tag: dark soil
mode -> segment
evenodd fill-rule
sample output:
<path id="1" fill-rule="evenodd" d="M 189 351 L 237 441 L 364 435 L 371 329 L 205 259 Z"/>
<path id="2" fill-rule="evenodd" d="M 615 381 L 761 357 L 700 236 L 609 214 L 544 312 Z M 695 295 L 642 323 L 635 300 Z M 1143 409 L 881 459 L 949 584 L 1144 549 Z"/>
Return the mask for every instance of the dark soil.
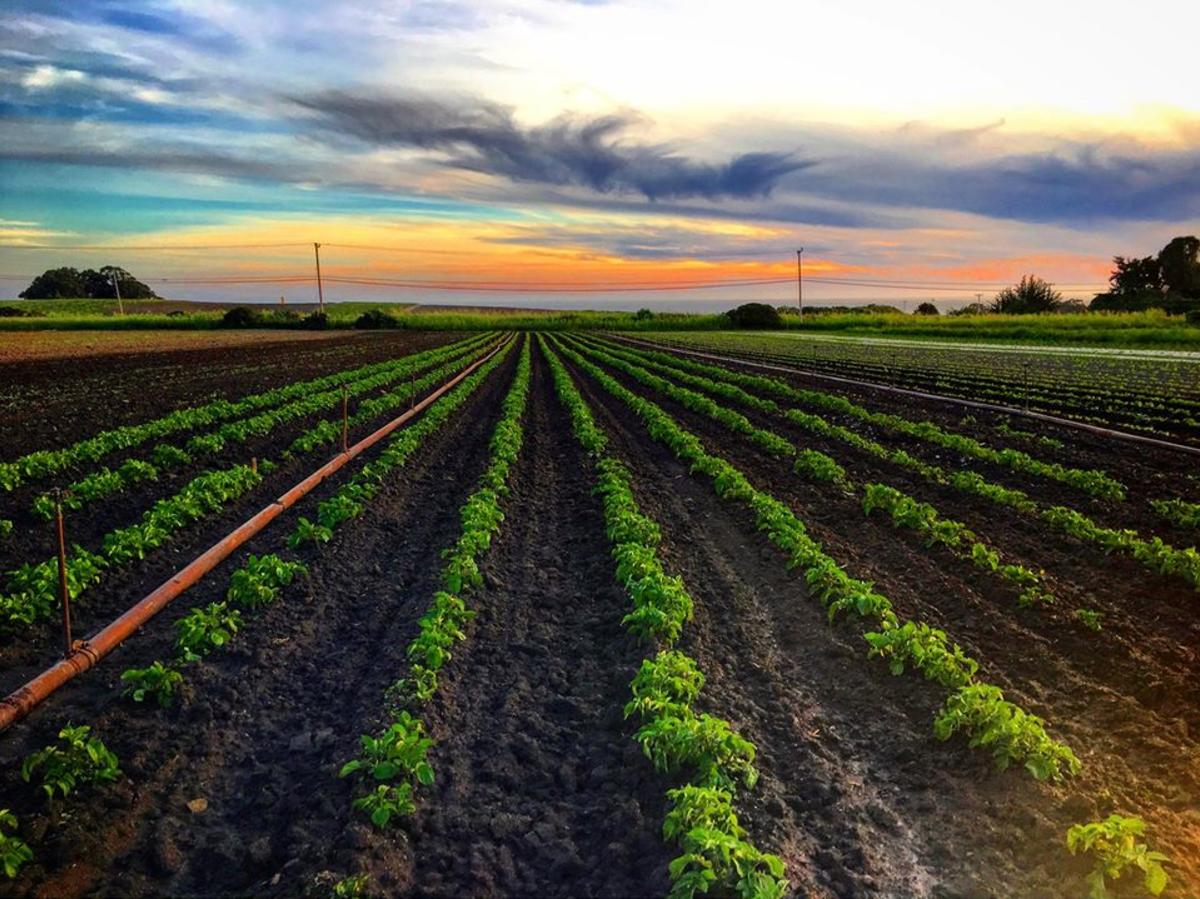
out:
<path id="1" fill-rule="evenodd" d="M 557 400 L 544 364 L 535 365 L 524 450 L 513 474 L 512 493 L 505 504 L 506 523 L 486 560 L 486 587 L 469 598 L 478 615 L 463 651 L 456 654 L 431 708 L 438 780 L 412 827 L 413 893 L 440 896 L 662 896 L 667 891 L 666 866 L 671 856 L 661 836 L 668 782 L 656 773 L 631 737 L 635 726 L 621 716 L 631 680 L 645 652 L 620 627 L 629 603 L 616 582 L 588 461 L 570 435 L 570 423 Z"/>

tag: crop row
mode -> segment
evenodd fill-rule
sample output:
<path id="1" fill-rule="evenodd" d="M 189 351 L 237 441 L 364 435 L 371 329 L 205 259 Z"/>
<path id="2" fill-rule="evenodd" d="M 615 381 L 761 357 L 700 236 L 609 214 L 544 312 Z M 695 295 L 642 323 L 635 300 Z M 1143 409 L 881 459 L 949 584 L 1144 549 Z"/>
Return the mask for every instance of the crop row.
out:
<path id="1" fill-rule="evenodd" d="M 929 421 L 915 422 L 894 414 L 872 411 L 839 395 L 796 387 L 776 378 L 763 378 L 775 396 L 850 417 L 865 423 L 942 447 L 971 458 L 1006 467 L 1021 473 L 1057 481 L 1074 487 L 1092 496 L 1118 502 L 1126 499 L 1126 491 L 1123 485 L 1102 471 L 1091 469 L 1079 469 L 1037 459 L 1022 451 L 1011 448 L 996 449 L 968 436 L 947 430 Z M 680 357 L 648 350 L 640 353 L 643 358 L 670 363 Z"/>
<path id="2" fill-rule="evenodd" d="M 170 540 L 185 527 L 223 508 L 261 483 L 262 475 L 244 464 L 208 472 L 196 477 L 177 493 L 155 502 L 138 523 L 105 534 L 100 552 L 91 552 L 78 545 L 74 546 L 66 565 L 69 597 L 74 600 L 100 579 L 106 571 L 135 559 L 141 559 Z M 27 563 L 9 573 L 5 593 L 0 594 L 0 628 L 11 628 L 29 625 L 53 615 L 58 603 L 59 578 L 57 557 L 36 564 Z"/>
<path id="3" fill-rule="evenodd" d="M 430 607 L 418 622 L 418 634 L 405 650 L 410 663 L 409 674 L 390 688 L 389 722 L 376 734 L 363 734 L 360 739 L 361 754 L 341 767 L 340 776 L 356 774 L 367 791 L 352 802 L 377 828 L 386 828 L 394 819 L 410 815 L 415 811 L 414 788 L 432 783 L 435 775 L 427 755 L 434 744 L 414 708 L 431 698 L 437 687 L 437 673 L 451 657 L 451 648 L 466 637 L 465 627 L 474 615 L 461 597 L 482 584 L 478 562 L 491 544 L 504 518 L 499 499 L 506 493 L 509 474 L 522 448 L 524 432 L 522 421 L 530 384 L 530 342 L 526 337 L 512 383 L 501 406 L 501 415 L 489 442 L 489 461 L 472 494 L 460 510 L 461 531 L 458 540 L 442 554 L 447 561 L 441 573 L 441 589 L 435 592 Z"/>
<path id="4" fill-rule="evenodd" d="M 753 512 L 757 528 L 788 555 L 788 566 L 802 570 L 810 592 L 827 607 L 831 621 L 844 612 L 880 628 L 864 635 L 870 646 L 870 655 L 884 657 L 895 674 L 911 667 L 946 689 L 949 695 L 934 723 L 935 735 L 944 740 L 963 732 L 972 746 L 988 748 L 1000 769 L 1017 762 L 1039 779 L 1058 779 L 1078 772 L 1081 764 L 1070 748 L 1047 735 L 1042 720 L 1005 699 L 999 687 L 977 680 L 978 663 L 953 644 L 944 632 L 919 622 L 899 620 L 888 598 L 874 589 L 871 583 L 851 577 L 808 533 L 804 525 L 784 503 L 753 486 L 741 472 L 724 459 L 706 451 L 700 440 L 654 403 L 632 392 L 582 355 L 564 345 L 563 352 L 605 390 L 626 405 L 646 427 L 652 439 L 663 444 L 693 471 L 709 476 L 719 497 Z"/>
<path id="5" fill-rule="evenodd" d="M 943 740 L 965 733 L 971 746 L 990 750 L 999 769 L 1020 762 L 1038 779 L 1057 779 L 1078 773 L 1082 765 L 1069 748 L 1046 735 L 1043 721 L 1004 699 L 998 687 L 977 680 L 978 664 L 948 640 L 944 632 L 915 621 L 900 622 L 885 597 L 872 590 L 872 584 L 851 578 L 805 534 L 804 527 L 782 503 L 754 488 L 733 466 L 706 452 L 696 437 L 688 433 L 654 404 L 637 396 L 580 355 L 564 348 L 569 357 L 611 394 L 621 400 L 645 423 L 652 438 L 666 445 L 695 472 L 708 474 L 719 497 L 735 501 L 754 513 L 756 526 L 791 557 L 788 565 L 803 568 L 810 591 L 827 605 L 831 622 L 841 611 L 879 622 L 881 629 L 863 634 L 870 647 L 868 655 L 886 660 L 893 674 L 902 674 L 906 668 L 914 668 L 950 692 L 934 723 L 935 736 Z M 1094 896 L 1108 895 L 1107 884 L 1133 869 L 1141 870 L 1147 891 L 1158 896 L 1167 885 L 1166 856 L 1137 841 L 1147 828 L 1140 818 L 1111 815 L 1106 820 L 1071 826 L 1065 840 L 1072 855 L 1087 851 L 1094 860 L 1088 883 Z M 686 666 L 670 664 L 646 673 L 647 695 L 651 704 L 684 695 L 696 681 Z M 830 481 L 844 480 L 844 472 L 830 458 L 802 457 L 798 462 Z M 900 494 L 890 492 L 881 501 L 894 502 Z M 726 804 L 719 813 L 721 818 L 732 809 Z M 722 845 L 710 839 L 708 847 Z"/>
<path id="6" fill-rule="evenodd" d="M 360 514 L 368 501 L 377 494 L 389 473 L 405 464 L 415 451 L 462 405 L 489 374 L 504 361 L 514 344 L 509 341 L 493 356 L 454 388 L 431 405 L 416 422 L 394 434 L 378 457 L 367 464 L 333 495 L 319 503 L 315 522 L 302 516 L 288 540 L 292 549 L 310 541 L 318 545 L 331 540 L 333 530 L 343 522 Z"/>
<path id="7" fill-rule="evenodd" d="M 875 457 L 910 470 L 934 484 L 946 486 L 1008 508 L 1109 553 L 1118 552 L 1128 555 L 1157 573 L 1181 579 L 1200 590 L 1200 554 L 1194 547 L 1176 548 L 1155 537 L 1147 540 L 1132 529 L 1114 529 L 1101 526 L 1078 511 L 1060 506 L 1042 507 L 1023 491 L 990 482 L 975 472 L 963 471 L 949 472 L 941 467 L 918 459 L 901 449 L 889 448 L 816 415 L 792 408 L 784 408 L 772 400 L 749 393 L 735 385 L 766 391 L 772 379 L 735 371 L 718 366 L 676 358 L 671 366 L 646 360 L 645 367 L 670 371 L 672 377 L 762 411 L 784 418 L 817 435 L 838 440 Z M 703 373 L 699 379 L 689 372 Z"/>
<path id="8" fill-rule="evenodd" d="M 0 490 L 11 491 L 24 482 L 48 477 L 74 465 L 96 462 L 115 450 L 126 449 L 171 434 L 208 426 L 335 386 L 339 386 L 348 380 L 388 369 L 396 364 L 396 360 L 387 360 L 305 381 L 294 383 L 244 397 L 236 401 L 219 399 L 203 405 L 175 411 L 151 421 L 104 431 L 70 446 L 56 450 L 41 450 L 26 454 L 13 461 L 0 464 Z"/>
<path id="9" fill-rule="evenodd" d="M 145 667 L 128 669 L 122 675 L 127 695 L 137 703 L 154 699 L 160 706 L 170 706 L 183 679 L 182 667 L 225 645 L 243 626 L 243 613 L 257 610 L 275 601 L 281 589 L 291 583 L 296 576 L 308 573 L 306 567 L 299 560 L 285 560 L 276 555 L 258 557 L 251 555 L 243 565 L 232 573 L 225 601 L 194 608 L 176 623 L 177 637 L 175 658 L 169 662 L 156 661 Z M 405 464 L 417 448 L 448 419 L 502 361 L 507 352 L 506 348 L 433 403 L 415 424 L 397 434 L 375 463 L 373 484 L 381 488 L 385 476 Z M 330 522 L 328 536 L 332 539 L 332 531 L 340 522 Z M 291 540 L 294 549 L 299 541 Z"/>
<path id="10" fill-rule="evenodd" d="M 948 376 L 924 377 L 903 366 L 872 367 L 855 360 L 836 365 L 816 363 L 808 356 L 799 357 L 797 348 L 786 348 L 786 352 L 766 352 L 699 342 L 687 339 L 654 340 L 657 344 L 720 352 L 751 361 L 799 366 L 857 379 L 1014 406 L 1107 426 L 1115 424 L 1144 433 L 1175 437 L 1181 434 L 1194 436 L 1200 427 L 1200 421 L 1193 410 L 1163 409 L 1161 400 L 1122 394 L 1119 384 L 1096 396 L 1074 397 L 1060 386 L 1050 385 L 1039 387 L 1028 382 L 1030 368 L 1016 369 L 1010 366 L 993 377 L 959 378 Z"/>
<path id="11" fill-rule="evenodd" d="M 1012 405 L 1018 403 L 1102 421 L 1118 418 L 1173 430 L 1198 427 L 1197 414 L 1200 404 L 1193 363 L 1156 360 L 964 351 L 932 345 L 915 347 L 892 343 L 873 345 L 859 342 L 810 340 L 770 335 L 676 334 L 653 336 L 658 343 L 726 353 L 757 360 L 799 364 L 836 374 L 994 400 Z"/>
<path id="12" fill-rule="evenodd" d="M 638 508 L 628 468 L 607 453 L 607 440 L 558 357 L 539 337 L 558 397 L 570 416 L 573 432 L 592 462 L 617 576 L 634 608 L 622 621 L 631 633 L 665 647 L 643 662 L 631 685 L 632 698 L 625 708 L 626 717 L 637 716 L 642 725 L 634 736 L 659 771 L 686 778 L 686 784 L 667 792 L 670 807 L 664 822 L 663 837 L 678 844 L 683 853 L 669 864 L 673 898 L 685 899 L 712 890 L 751 899 L 772 899 L 786 895 L 789 887 L 782 861 L 750 844 L 732 806 L 739 783 L 752 788 L 758 777 L 754 762 L 756 748 L 723 720 L 693 709 L 705 680 L 694 659 L 671 647 L 692 615 L 693 601 L 680 577 L 666 574 L 656 551 L 661 535 L 657 524 Z"/>
<path id="13" fill-rule="evenodd" d="M 101 578 L 105 570 L 145 556 L 166 543 L 185 527 L 202 519 L 242 496 L 261 482 L 262 474 L 270 471 L 274 464 L 271 460 L 261 460 L 258 472 L 244 465 L 202 473 L 173 496 L 158 500 L 143 516 L 139 523 L 104 534 L 100 552 L 91 552 L 77 544 L 67 561 L 69 595 L 74 600 Z M 35 565 L 28 563 L 9 573 L 5 593 L 0 594 L 0 625 L 12 628 L 52 617 L 58 600 L 57 559 L 51 558 Z M 471 357 L 467 356 L 432 372 L 420 380 L 421 389 L 443 379 L 448 372 L 468 365 Z M 394 399 L 397 405 L 408 401 L 408 392 Z"/>
<path id="14" fill-rule="evenodd" d="M 251 556 L 231 574 L 225 600 L 193 608 L 176 622 L 175 655 L 165 663 L 159 659 L 143 667 L 130 668 L 121 673 L 125 696 L 135 702 L 153 702 L 164 708 L 173 704 L 183 681 L 183 667 L 204 658 L 225 645 L 245 626 L 244 614 L 253 613 L 276 601 L 282 589 L 307 572 L 306 566 L 298 560 L 285 560 L 274 555 Z M 42 770 L 42 788 L 52 797 L 55 790 L 65 795 L 84 783 L 100 784 L 117 778 L 116 758 L 86 725 L 66 727 L 60 735 L 60 742 L 29 756 L 22 771 L 26 781 Z M 433 427 L 424 427 L 415 443 L 405 439 L 406 453 L 394 460 L 389 470 L 404 464 L 414 448 L 446 421 L 448 414 L 459 407 L 508 354 L 511 343 L 430 406 L 419 422 L 425 422 L 432 413 Z M 34 857 L 29 845 L 17 837 L 18 821 L 7 809 L 0 809 L 0 864 L 9 878 L 15 877 L 20 867 Z M 401 432 L 400 436 L 411 435 L 413 427 Z"/>
<path id="15" fill-rule="evenodd" d="M 157 445 L 152 452 L 154 463 L 133 459 L 128 460 L 115 470 L 104 467 L 68 486 L 63 493 L 64 508 L 78 510 L 90 502 L 115 495 L 138 483 L 157 479 L 161 468 L 190 464 L 205 456 L 217 454 L 231 443 L 242 443 L 267 436 L 278 426 L 335 407 L 342 401 L 343 391 L 350 397 L 370 392 L 445 361 L 482 352 L 482 338 L 428 351 L 381 364 L 384 368 L 360 377 L 349 377 L 341 386 L 313 393 L 244 419 L 228 422 L 210 432 L 194 435 L 183 448 L 166 444 Z M 33 513 L 48 520 L 54 513 L 54 495 L 42 494 L 33 501 Z"/>
<path id="16" fill-rule="evenodd" d="M 941 517 L 933 506 L 916 501 L 894 488 L 869 483 L 863 488 L 862 509 L 868 517 L 879 508 L 889 512 L 895 525 L 908 527 L 922 535 L 930 545 L 941 544 L 978 567 L 996 575 L 1020 590 L 1019 603 L 1023 605 L 1053 600 L 1040 573 L 1015 563 L 1001 563 L 1000 553 L 960 523 Z M 586 351 L 637 381 L 668 396 L 688 409 L 705 415 L 751 442 L 771 455 L 795 458 L 794 471 L 812 480 L 831 482 L 853 495 L 858 489 L 835 460 L 823 453 L 809 449 L 800 450 L 780 435 L 755 425 L 738 412 L 726 408 L 704 395 L 677 385 L 617 356 L 589 347 Z M 702 376 L 681 374 L 680 380 L 721 394 L 721 386 Z"/>

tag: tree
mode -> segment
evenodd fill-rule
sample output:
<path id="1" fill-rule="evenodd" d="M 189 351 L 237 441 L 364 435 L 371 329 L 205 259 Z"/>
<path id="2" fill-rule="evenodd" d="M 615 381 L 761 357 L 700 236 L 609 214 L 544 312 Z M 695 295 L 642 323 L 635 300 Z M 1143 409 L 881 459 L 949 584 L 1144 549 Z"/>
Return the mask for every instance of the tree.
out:
<path id="1" fill-rule="evenodd" d="M 1200 239 L 1194 236 L 1173 238 L 1159 253 L 1158 262 L 1161 269 L 1162 279 L 1169 292 L 1179 294 L 1187 298 L 1200 298 Z"/>
<path id="2" fill-rule="evenodd" d="M 726 315 L 734 327 L 755 328 L 777 328 L 783 326 L 781 317 L 776 309 L 768 305 L 760 303 L 747 303 L 727 312 Z"/>
<path id="3" fill-rule="evenodd" d="M 64 267 L 49 270 L 34 278 L 29 287 L 20 293 L 19 297 L 25 299 L 44 299 L 79 298 L 87 296 L 84 282 L 78 270 L 70 267 Z"/>
<path id="4" fill-rule="evenodd" d="M 355 322 L 354 327 L 361 330 L 386 329 L 396 329 L 399 325 L 398 320 L 382 310 L 372 309 L 361 314 Z"/>
<path id="5" fill-rule="evenodd" d="M 1110 288 L 1109 294 L 1120 296 L 1141 296 L 1147 294 L 1161 294 L 1165 286 L 1163 280 L 1161 266 L 1157 257 L 1127 258 L 1117 255 L 1113 259 L 1115 269 L 1109 277 Z"/>
<path id="6" fill-rule="evenodd" d="M 1001 290 L 992 301 L 989 311 L 1005 314 L 1026 314 L 1052 312 L 1062 305 L 1062 295 L 1047 282 L 1033 275 L 1026 275 L 1018 285 Z"/>
<path id="7" fill-rule="evenodd" d="M 113 283 L 115 277 L 122 299 L 156 299 L 157 295 L 150 287 L 136 279 L 124 269 L 114 266 L 104 266 L 97 270 L 87 269 L 81 273 L 87 292 L 88 297 L 96 299 L 116 299 L 116 292 Z"/>
<path id="8" fill-rule="evenodd" d="M 925 315 L 936 316 L 940 314 L 938 308 L 931 302 L 926 301 L 921 303 L 916 307 L 915 314 L 920 315 Z"/>
<path id="9" fill-rule="evenodd" d="M 29 287 L 18 296 L 27 299 L 88 298 L 95 299 L 116 299 L 113 277 L 117 280 L 123 299 L 157 299 L 156 295 L 152 289 L 132 276 L 129 272 L 114 266 L 103 266 L 99 270 L 87 269 L 81 272 L 69 267 L 48 270 L 35 278 Z"/>

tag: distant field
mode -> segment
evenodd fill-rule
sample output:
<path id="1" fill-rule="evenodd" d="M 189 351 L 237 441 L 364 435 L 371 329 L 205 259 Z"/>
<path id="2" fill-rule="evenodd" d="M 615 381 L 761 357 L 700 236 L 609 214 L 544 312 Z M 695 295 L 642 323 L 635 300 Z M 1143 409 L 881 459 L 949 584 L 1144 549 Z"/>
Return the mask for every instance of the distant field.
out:
<path id="1" fill-rule="evenodd" d="M 47 330 L 34 332 L 0 332 L 0 363 L 24 362 L 71 358 L 93 355 L 123 355 L 159 351 L 246 348 L 289 341 L 315 342 L 345 336 L 334 331 L 226 330 Z"/>
<path id="2" fill-rule="evenodd" d="M 929 316 L 850 313 L 811 315 L 804 318 L 802 329 L 859 336 L 899 337 L 969 341 L 1135 347 L 1187 348 L 1200 349 L 1200 326 L 1188 324 L 1182 316 L 1170 316 L 1160 311 L 1083 314 Z M 795 319 L 789 319 L 789 325 L 796 327 Z"/>
<path id="3" fill-rule="evenodd" d="M 806 314 L 802 320 L 792 314 L 784 317 L 785 330 L 849 336 L 1014 344 L 1200 350 L 1200 325 L 1188 324 L 1182 316 L 1169 316 L 1160 311 L 1084 314 L 929 316 L 853 312 Z M 364 311 L 381 311 L 395 318 L 400 328 L 416 330 L 629 330 L 711 331 L 729 327 L 721 314 L 656 313 L 648 317 L 620 311 L 534 310 L 505 307 L 457 307 L 438 305 L 343 302 L 326 305 L 331 327 L 348 329 Z M 53 300 L 49 301 L 0 301 L 0 306 L 39 313 L 37 317 L 0 317 L 0 331 L 91 330 L 193 330 L 218 328 L 223 313 L 236 304 L 216 304 L 171 300 L 126 302 L 125 315 L 118 315 L 115 300 Z M 315 304 L 288 304 L 286 311 L 305 315 L 315 310 Z M 266 314 L 277 311 L 280 307 L 265 304 L 252 307 Z"/>
<path id="4" fill-rule="evenodd" d="M 717 328 L 726 323 L 721 315 L 668 313 L 655 314 L 651 319 L 637 319 L 634 313 L 575 310 L 530 310 L 507 307 L 460 307 L 362 302 L 327 303 L 326 310 L 332 328 L 350 328 L 365 311 L 381 311 L 395 318 L 400 328 L 414 330 L 570 330 L 577 329 L 640 330 L 652 327 L 661 330 L 689 330 Z M 180 301 L 139 301 L 125 304 L 125 315 L 118 314 L 116 301 L 94 300 L 2 300 L 0 305 L 41 315 L 0 317 L 0 331 L 87 330 L 137 330 L 154 329 L 189 330 L 217 328 L 224 312 L 236 305 L 246 305 L 265 314 L 279 311 L 280 307 L 267 304 L 215 304 Z M 305 314 L 315 311 L 316 304 L 288 304 L 286 312 Z"/>

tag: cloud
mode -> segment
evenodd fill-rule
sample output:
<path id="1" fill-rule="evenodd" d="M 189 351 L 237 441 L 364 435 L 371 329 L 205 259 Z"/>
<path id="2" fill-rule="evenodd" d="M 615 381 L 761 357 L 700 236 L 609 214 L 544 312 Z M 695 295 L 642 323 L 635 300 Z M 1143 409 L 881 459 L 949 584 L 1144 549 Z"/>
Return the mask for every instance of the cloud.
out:
<path id="1" fill-rule="evenodd" d="M 22 86 L 30 90 L 42 90 L 65 84 L 79 84 L 86 80 L 85 73 L 72 69 L 63 69 L 50 65 L 37 65 L 28 71 L 21 81 Z"/>
<path id="2" fill-rule="evenodd" d="M 441 152 L 443 165 L 519 181 L 561 186 L 582 186 L 601 193 L 639 193 L 651 200 L 697 198 L 747 198 L 768 196 L 783 177 L 816 164 L 790 153 L 754 152 L 740 154 L 723 163 L 703 163 L 678 154 L 663 145 L 627 141 L 623 137 L 641 118 L 625 112 L 584 118 L 565 114 L 541 126 L 521 127 L 507 107 L 479 100 L 464 100 L 454 105 L 440 101 L 345 91 L 329 91 L 290 98 L 319 130 L 340 140 L 343 135 L 374 146 L 415 148 Z"/>
<path id="3" fill-rule="evenodd" d="M 1126 141 L 1086 143 L 1052 142 L 1048 148 L 1009 153 L 1000 139 L 973 152 L 974 159 L 950 158 L 938 151 L 938 137 L 928 143 L 888 148 L 870 147 L 835 159 L 806 175 L 802 188 L 809 194 L 847 202 L 906 209 L 942 209 L 1022 222 L 1085 225 L 1105 220 L 1146 221 L 1185 220 L 1200 214 L 1200 150 L 1173 151 L 1143 147 Z"/>

